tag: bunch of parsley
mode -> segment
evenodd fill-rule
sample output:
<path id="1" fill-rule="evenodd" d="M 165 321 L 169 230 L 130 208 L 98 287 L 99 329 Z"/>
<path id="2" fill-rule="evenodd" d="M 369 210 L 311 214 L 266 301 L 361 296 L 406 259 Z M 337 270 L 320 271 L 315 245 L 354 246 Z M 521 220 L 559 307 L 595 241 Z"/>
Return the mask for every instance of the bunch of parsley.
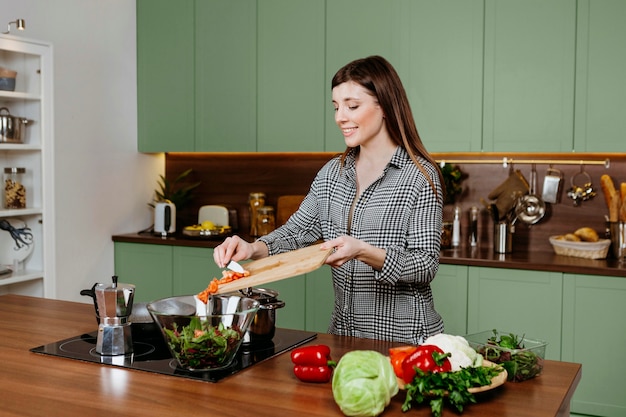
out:
<path id="1" fill-rule="evenodd" d="M 414 403 L 419 404 L 429 402 L 434 417 L 440 417 L 443 411 L 444 401 L 446 401 L 461 413 L 465 405 L 476 402 L 474 395 L 468 391 L 469 388 L 489 385 L 492 378 L 504 370 L 501 366 L 494 367 L 468 367 L 455 372 L 446 372 L 432 373 L 416 369 L 416 375 L 413 381 L 406 385 L 406 397 L 402 407 L 403 412 L 409 411 Z"/>

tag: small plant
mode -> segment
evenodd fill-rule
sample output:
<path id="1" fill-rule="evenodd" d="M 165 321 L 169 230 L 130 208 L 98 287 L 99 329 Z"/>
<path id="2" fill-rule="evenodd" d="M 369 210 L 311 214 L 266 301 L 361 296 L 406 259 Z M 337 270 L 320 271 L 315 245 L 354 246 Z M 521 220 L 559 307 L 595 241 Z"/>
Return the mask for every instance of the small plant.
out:
<path id="1" fill-rule="evenodd" d="M 171 182 L 166 179 L 163 175 L 159 175 L 160 178 L 158 182 L 159 188 L 155 190 L 155 197 L 153 203 L 149 203 L 150 207 L 155 207 L 155 203 L 165 201 L 169 201 L 175 205 L 179 210 L 189 202 L 192 197 L 192 191 L 202 183 L 198 182 L 186 185 L 181 185 L 193 170 L 189 169 L 182 173 Z"/>
<path id="2" fill-rule="evenodd" d="M 441 166 L 441 171 L 443 175 L 446 191 L 445 203 L 450 204 L 455 202 L 457 196 L 461 194 L 463 190 L 462 189 L 461 183 L 466 176 L 460 169 L 458 166 L 445 163 L 442 168 Z"/>

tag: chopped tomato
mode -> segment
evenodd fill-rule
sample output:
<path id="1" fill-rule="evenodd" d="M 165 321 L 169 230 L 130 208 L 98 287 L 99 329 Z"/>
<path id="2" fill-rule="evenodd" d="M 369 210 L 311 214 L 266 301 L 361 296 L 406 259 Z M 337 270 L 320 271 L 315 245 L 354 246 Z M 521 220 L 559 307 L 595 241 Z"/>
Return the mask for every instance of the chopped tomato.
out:
<path id="1" fill-rule="evenodd" d="M 246 270 L 242 273 L 237 272 L 229 270 L 222 271 L 222 278 L 219 279 L 215 278 L 211 281 L 206 289 L 201 292 L 197 294 L 198 298 L 199 299 L 206 304 L 208 301 L 209 296 L 216 293 L 220 284 L 225 284 L 236 280 L 242 278 L 250 276 L 250 272 Z"/>

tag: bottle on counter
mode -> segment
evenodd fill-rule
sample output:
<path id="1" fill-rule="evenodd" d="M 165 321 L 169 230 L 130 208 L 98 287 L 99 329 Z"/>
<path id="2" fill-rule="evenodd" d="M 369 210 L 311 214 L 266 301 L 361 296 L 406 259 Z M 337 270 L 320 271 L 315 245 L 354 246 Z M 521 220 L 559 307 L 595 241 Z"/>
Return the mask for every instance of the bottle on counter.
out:
<path id="1" fill-rule="evenodd" d="M 471 206 L 469 213 L 469 242 L 470 246 L 474 247 L 478 245 L 478 223 L 479 209 L 475 206 Z"/>
<path id="2" fill-rule="evenodd" d="M 257 209 L 260 207 L 265 206 L 265 201 L 266 197 L 265 193 L 261 192 L 254 192 L 249 194 L 250 218 L 250 235 L 255 237 L 260 235 L 258 231 L 257 222 Z"/>
<path id="3" fill-rule="evenodd" d="M 456 206 L 454 209 L 453 225 L 452 230 L 452 247 L 455 248 L 460 246 L 460 234 L 461 236 L 460 229 L 460 216 L 461 210 L 459 206 Z"/>

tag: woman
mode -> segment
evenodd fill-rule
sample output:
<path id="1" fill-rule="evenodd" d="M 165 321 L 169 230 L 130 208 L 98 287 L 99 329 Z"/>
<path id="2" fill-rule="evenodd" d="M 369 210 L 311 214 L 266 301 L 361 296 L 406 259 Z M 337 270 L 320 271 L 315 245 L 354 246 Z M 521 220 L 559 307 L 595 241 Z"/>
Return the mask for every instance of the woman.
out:
<path id="1" fill-rule="evenodd" d="M 250 244 L 235 235 L 214 249 L 214 259 L 221 268 L 231 260 L 257 259 L 310 245 L 319 240 L 324 239 L 323 248 L 335 248 L 326 262 L 332 267 L 335 302 L 328 333 L 417 344 L 434 334 L 443 332 L 443 321 L 435 310 L 430 285 L 438 269 L 443 199 L 442 178 L 435 162 L 425 149 L 418 134 L 404 88 L 394 68 L 382 57 L 373 56 L 351 62 L 337 72 L 332 81 L 332 96 L 336 122 L 343 134 L 347 148 L 343 154 L 332 159 L 318 173 L 300 207 L 282 227 Z"/>

